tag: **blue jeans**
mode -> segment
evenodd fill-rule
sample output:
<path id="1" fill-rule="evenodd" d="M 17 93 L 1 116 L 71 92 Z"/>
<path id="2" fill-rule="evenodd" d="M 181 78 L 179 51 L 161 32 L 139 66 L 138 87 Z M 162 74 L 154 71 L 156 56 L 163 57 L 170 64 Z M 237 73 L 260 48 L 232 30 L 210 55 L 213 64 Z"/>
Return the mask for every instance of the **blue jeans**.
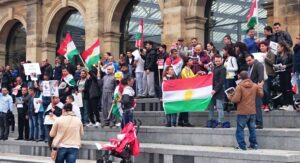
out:
<path id="1" fill-rule="evenodd" d="M 136 72 L 136 81 L 138 89 L 138 96 L 142 96 L 143 92 L 143 72 Z"/>
<path id="2" fill-rule="evenodd" d="M 214 111 L 214 106 L 216 105 L 218 112 L 218 121 L 219 123 L 223 123 L 224 121 L 224 109 L 223 105 L 224 101 L 220 99 L 212 99 L 208 108 L 209 110 L 209 116 L 208 120 L 212 120 L 213 119 Z"/>
<path id="3" fill-rule="evenodd" d="M 262 107 L 262 99 L 258 97 L 256 99 L 256 125 L 263 126 L 263 119 L 261 105 Z"/>
<path id="4" fill-rule="evenodd" d="M 177 119 L 177 113 L 172 113 L 174 114 L 167 114 L 166 117 L 168 126 L 169 125 L 171 125 L 176 126 L 177 122 L 176 123 Z"/>
<path id="5" fill-rule="evenodd" d="M 82 119 L 81 119 L 83 124 L 88 124 L 89 123 L 88 110 L 88 100 L 84 99 L 83 100 L 83 107 L 80 108 L 81 115 Z"/>
<path id="6" fill-rule="evenodd" d="M 127 123 L 132 122 L 133 122 L 133 111 L 132 110 L 128 110 L 123 112 L 122 119 L 121 128 L 123 128 Z"/>
<path id="7" fill-rule="evenodd" d="M 29 119 L 29 131 L 30 129 L 29 134 L 29 139 L 34 139 L 34 135 L 35 127 L 34 119 L 32 113 L 29 113 L 29 117 L 28 115 Z"/>
<path id="8" fill-rule="evenodd" d="M 64 163 L 66 160 L 66 163 L 76 163 L 76 159 L 78 154 L 79 149 L 75 148 L 58 148 L 57 155 L 57 159 L 56 157 L 55 163 Z"/>
<path id="9" fill-rule="evenodd" d="M 237 122 L 236 135 L 236 139 L 240 148 L 242 149 L 246 149 L 246 143 L 244 139 L 244 129 L 246 125 L 247 125 L 249 132 L 249 137 L 250 147 L 256 147 L 257 145 L 256 137 L 255 120 L 255 116 L 254 114 L 252 115 L 237 115 Z"/>
<path id="10" fill-rule="evenodd" d="M 35 116 L 33 116 L 34 122 L 34 137 L 35 139 L 39 139 L 39 138 L 44 140 L 46 137 L 45 138 L 46 134 L 45 135 L 46 131 L 44 125 L 44 112 L 39 112 L 33 115 Z"/>

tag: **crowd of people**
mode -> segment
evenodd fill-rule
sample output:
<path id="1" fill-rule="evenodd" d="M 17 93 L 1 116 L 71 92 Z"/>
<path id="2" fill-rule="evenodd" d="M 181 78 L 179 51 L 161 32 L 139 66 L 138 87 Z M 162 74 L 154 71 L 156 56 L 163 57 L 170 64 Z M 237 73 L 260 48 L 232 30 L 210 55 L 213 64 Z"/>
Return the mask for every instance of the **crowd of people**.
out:
<path id="1" fill-rule="evenodd" d="M 165 80 L 171 80 L 181 78 L 190 78 L 213 73 L 213 83 L 212 100 L 208 108 L 209 112 L 208 121 L 213 120 L 214 110 L 218 111 L 217 125 L 221 127 L 224 120 L 224 110 L 230 110 L 237 109 L 237 113 L 255 115 L 255 128 L 263 129 L 263 122 L 262 111 L 269 111 L 276 108 L 289 111 L 295 110 L 294 103 L 292 77 L 296 77 L 296 84 L 300 85 L 300 35 L 296 36 L 297 41 L 294 47 L 290 34 L 282 30 L 280 23 L 275 23 L 273 28 L 267 25 L 264 29 L 265 39 L 257 39 L 255 30 L 249 28 L 246 39 L 233 43 L 230 34 L 223 37 L 224 48 L 218 50 L 211 41 L 206 46 L 199 42 L 197 38 L 192 38 L 188 44 L 183 38 L 179 38 L 170 48 L 170 53 L 167 52 L 167 47 L 163 44 L 156 48 L 152 41 L 145 42 L 145 48 L 139 49 L 140 55 L 133 55 L 132 51 L 120 54 L 117 63 L 112 54 L 107 52 L 102 56 L 100 61 L 89 71 L 81 64 L 75 65 L 65 58 L 57 57 L 53 66 L 44 58 L 40 64 L 41 74 L 37 80 L 31 80 L 30 76 L 25 76 L 23 64 L 31 61 L 21 62 L 20 66 L 13 68 L 9 65 L 0 68 L 0 77 L 2 92 L 0 96 L 0 139 L 7 140 L 9 131 L 8 127 L 7 114 L 13 110 L 15 104 L 18 114 L 18 129 L 19 135 L 18 140 L 48 141 L 50 146 L 53 139 L 49 137 L 53 124 L 49 123 L 45 124 L 45 117 L 50 116 L 61 117 L 64 104 L 71 104 L 74 115 L 82 121 L 83 126 L 103 127 L 108 126 L 112 127 L 121 122 L 121 127 L 133 119 L 133 109 L 137 98 L 162 98 L 161 83 Z M 255 110 L 243 112 L 238 110 L 242 105 L 238 102 L 246 99 L 228 96 L 223 92 L 232 87 L 238 86 L 241 81 L 246 79 L 263 87 L 263 95 L 255 96 Z M 177 126 L 194 127 L 189 121 L 189 112 L 180 113 L 177 121 L 177 114 L 166 114 L 166 127 Z M 48 97 L 43 95 L 42 82 L 51 80 L 59 80 L 59 96 Z M 112 105 L 117 102 L 121 104 L 122 111 L 121 120 L 111 114 Z M 82 93 L 83 107 L 78 107 L 74 101 L 74 94 Z M 77 83 L 72 84 L 64 79 L 71 73 Z M 270 49 L 270 41 L 278 44 L 275 55 Z M 121 98 L 115 101 L 113 97 L 116 89 L 121 93 Z M 264 61 L 260 61 L 253 55 L 259 51 Z M 35 108 L 34 98 L 39 98 L 39 108 Z M 250 84 L 245 81 L 242 87 L 248 88 Z M 247 77 L 240 78 L 242 72 L 247 73 Z M 281 65 L 280 71 L 275 69 L 275 65 Z M 294 95 L 300 93 L 296 91 Z"/>

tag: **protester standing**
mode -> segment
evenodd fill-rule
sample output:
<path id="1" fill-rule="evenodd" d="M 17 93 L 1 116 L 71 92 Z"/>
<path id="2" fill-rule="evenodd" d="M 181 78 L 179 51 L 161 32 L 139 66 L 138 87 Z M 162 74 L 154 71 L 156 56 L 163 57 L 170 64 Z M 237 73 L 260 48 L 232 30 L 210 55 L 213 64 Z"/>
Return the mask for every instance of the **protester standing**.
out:
<path id="1" fill-rule="evenodd" d="M 247 56 L 246 57 L 245 59 L 249 67 L 248 68 L 248 74 L 250 78 L 251 81 L 252 79 L 252 82 L 257 83 L 257 84 L 262 82 L 263 84 L 264 78 L 264 65 L 257 60 L 253 58 L 255 57 L 251 54 Z M 256 100 L 256 128 L 258 129 L 262 129 L 263 127 L 263 120 L 261 107 L 262 105 L 262 101 L 261 97 L 257 97 Z"/>
<path id="2" fill-rule="evenodd" d="M 87 93 L 88 88 L 87 75 L 87 71 L 85 70 L 81 70 L 80 76 L 80 80 L 77 81 L 76 88 L 76 92 L 74 93 L 81 93 L 82 95 L 83 107 L 80 108 L 80 111 L 82 119 L 81 119 L 83 123 L 84 126 L 88 124 L 89 123 L 88 114 L 88 91 Z"/>
<path id="3" fill-rule="evenodd" d="M 300 34 L 296 37 L 296 43 L 293 49 L 294 51 L 294 56 L 293 54 L 294 58 L 293 60 L 294 62 L 294 70 L 297 80 L 297 84 L 298 88 L 299 88 L 300 88 Z M 300 89 L 297 90 L 299 91 L 295 93 L 300 94 Z"/>
<path id="4" fill-rule="evenodd" d="M 7 140 L 9 135 L 9 126 L 7 120 L 7 113 L 8 111 L 12 111 L 13 107 L 13 100 L 11 96 L 10 96 L 7 88 L 6 87 L 2 87 L 1 89 L 0 98 L 0 140 Z"/>
<path id="5" fill-rule="evenodd" d="M 280 43 L 278 42 L 282 42 L 286 44 L 288 48 L 291 48 L 293 46 L 293 42 L 291 37 L 289 33 L 287 31 L 283 31 L 280 23 L 279 22 L 275 22 L 277 23 L 274 23 L 274 38 L 275 42 Z"/>
<path id="6" fill-rule="evenodd" d="M 224 109 L 223 105 L 224 101 L 224 86 L 226 73 L 226 69 L 223 65 L 222 57 L 220 55 L 216 55 L 214 59 L 215 59 L 214 62 L 215 66 L 213 70 L 213 82 L 212 99 L 208 108 L 209 110 L 209 116 L 208 120 L 213 120 L 214 110 L 214 106 L 216 106 L 218 113 L 218 124 L 221 128 L 224 121 Z"/>
<path id="7" fill-rule="evenodd" d="M 23 87 L 22 90 L 22 95 L 21 97 L 16 99 L 16 106 L 18 113 L 18 131 L 19 135 L 17 139 L 15 140 L 24 140 L 25 137 L 25 140 L 29 140 L 29 129 L 28 112 L 28 106 L 30 98 L 29 94 L 28 96 L 28 91 L 27 87 Z"/>
<path id="8" fill-rule="evenodd" d="M 63 108 L 62 114 L 63 115 L 56 119 L 55 121 L 50 132 L 50 136 L 55 138 L 54 139 L 52 145 L 53 150 L 57 150 L 57 157 L 55 161 L 55 163 L 62 163 L 66 161 L 68 163 L 75 163 L 78 155 L 79 149 L 81 145 L 81 137 L 82 137 L 84 133 L 83 126 L 81 120 L 77 117 L 76 117 L 72 111 L 72 104 L 65 104 Z"/>
<path id="9" fill-rule="evenodd" d="M 130 122 L 133 122 L 133 111 L 135 107 L 135 102 L 134 95 L 135 97 L 135 92 L 132 87 L 134 83 L 134 81 L 132 77 L 127 77 L 129 78 L 124 78 L 122 81 L 121 79 L 121 83 L 124 87 L 123 94 L 122 92 L 122 97 L 120 103 L 121 101 L 122 111 L 123 109 L 122 119 L 121 128 L 124 128 L 125 125 Z"/>
<path id="10" fill-rule="evenodd" d="M 258 52 L 258 48 L 257 44 L 259 41 L 255 39 L 256 32 L 255 32 L 254 28 L 250 28 L 249 30 L 248 28 L 248 35 L 249 37 L 244 39 L 244 43 L 246 44 L 247 48 L 250 53 L 254 53 Z"/>
<path id="11" fill-rule="evenodd" d="M 248 148 L 252 149 L 256 149 L 258 148 L 258 144 L 256 140 L 255 118 L 256 116 L 255 102 L 257 97 L 262 97 L 263 95 L 263 82 L 259 83 L 258 85 L 253 82 L 249 79 L 248 74 L 245 70 L 240 73 L 240 79 L 242 80 L 238 85 L 235 90 L 234 94 L 232 94 L 228 95 L 228 99 L 237 104 L 237 122 L 236 135 L 236 139 L 238 143 L 238 147 L 235 148 L 238 149 L 245 150 L 247 149 L 245 140 L 244 139 L 244 129 L 247 125 L 249 131 L 250 139 L 249 137 L 250 145 Z"/>

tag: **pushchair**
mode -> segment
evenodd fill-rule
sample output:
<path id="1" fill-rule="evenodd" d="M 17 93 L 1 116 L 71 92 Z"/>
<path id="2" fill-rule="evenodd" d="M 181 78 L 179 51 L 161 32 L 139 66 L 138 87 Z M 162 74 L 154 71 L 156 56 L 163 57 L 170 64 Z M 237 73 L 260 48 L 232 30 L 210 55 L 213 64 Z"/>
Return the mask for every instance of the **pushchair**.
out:
<path id="1" fill-rule="evenodd" d="M 116 157 L 121 159 L 120 163 L 132 163 L 131 156 L 138 156 L 140 152 L 139 142 L 137 136 L 141 122 L 140 120 L 135 120 L 134 123 L 130 122 L 129 123 L 125 125 L 120 134 L 117 135 L 117 139 L 110 139 L 110 144 L 107 144 L 103 145 L 97 144 L 96 145 L 98 149 L 103 151 L 104 153 L 97 159 L 97 163 L 112 163 L 112 157 Z"/>

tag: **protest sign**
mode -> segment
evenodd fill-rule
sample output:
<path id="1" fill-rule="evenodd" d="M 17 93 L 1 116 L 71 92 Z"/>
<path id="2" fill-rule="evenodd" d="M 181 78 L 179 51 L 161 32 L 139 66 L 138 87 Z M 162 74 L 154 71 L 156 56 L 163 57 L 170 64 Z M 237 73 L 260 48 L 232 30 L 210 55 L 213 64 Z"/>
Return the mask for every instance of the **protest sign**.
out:
<path id="1" fill-rule="evenodd" d="M 277 55 L 277 51 L 278 43 L 271 41 L 270 42 L 269 47 L 271 52 L 276 55 Z"/>
<path id="2" fill-rule="evenodd" d="M 23 65 L 25 73 L 25 75 L 30 75 L 32 76 L 39 75 L 41 74 L 40 65 L 37 63 L 27 63 L 23 64 Z"/>
<path id="3" fill-rule="evenodd" d="M 49 83 L 50 90 L 50 94 L 51 96 L 55 96 L 59 97 L 59 90 L 58 92 L 59 86 L 59 82 L 56 80 L 50 80 Z"/>
<path id="4" fill-rule="evenodd" d="M 163 69 L 164 65 L 164 59 L 158 59 L 157 61 L 158 69 Z"/>
<path id="5" fill-rule="evenodd" d="M 79 107 L 83 107 L 82 94 L 83 93 L 76 93 L 78 94 L 73 94 L 74 100 L 74 101 L 77 105 Z"/>

